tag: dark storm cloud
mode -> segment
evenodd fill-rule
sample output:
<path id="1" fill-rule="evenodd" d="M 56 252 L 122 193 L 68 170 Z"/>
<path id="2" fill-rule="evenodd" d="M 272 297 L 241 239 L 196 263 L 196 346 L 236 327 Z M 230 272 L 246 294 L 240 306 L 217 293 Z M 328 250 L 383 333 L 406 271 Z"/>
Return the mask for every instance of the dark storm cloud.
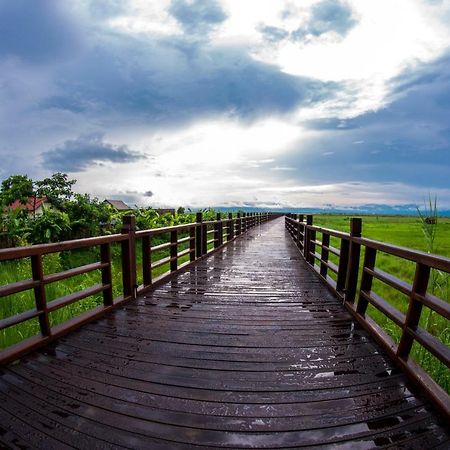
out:
<path id="1" fill-rule="evenodd" d="M 282 73 L 276 66 L 255 61 L 242 50 L 237 48 L 215 48 L 195 43 L 187 43 L 174 40 L 150 43 L 139 40 L 125 38 L 102 46 L 98 46 L 74 64 L 65 66 L 59 76 L 61 95 L 47 100 L 50 106 L 60 105 L 64 108 L 81 108 L 88 113 L 111 115 L 120 114 L 126 122 L 128 117 L 134 121 L 140 121 L 149 124 L 167 124 L 196 119 L 213 113 L 234 115 L 249 120 L 268 114 L 280 114 L 288 112 L 302 104 L 309 104 L 333 95 L 337 88 L 335 84 L 315 81 Z"/>
<path id="2" fill-rule="evenodd" d="M 102 162 L 125 163 L 133 162 L 145 158 L 143 155 L 129 150 L 127 146 L 117 146 L 104 142 L 103 136 L 94 133 L 93 135 L 81 136 L 76 139 L 66 141 L 62 146 L 46 152 L 42 154 L 44 165 L 52 170 L 67 172 L 77 172 L 86 170 L 94 165 Z"/>

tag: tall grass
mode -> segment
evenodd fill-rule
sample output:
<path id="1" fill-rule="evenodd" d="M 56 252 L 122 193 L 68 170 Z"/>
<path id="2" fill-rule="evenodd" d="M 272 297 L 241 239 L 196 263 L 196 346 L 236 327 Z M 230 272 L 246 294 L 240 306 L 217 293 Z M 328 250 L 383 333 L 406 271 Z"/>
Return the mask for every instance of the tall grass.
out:
<path id="1" fill-rule="evenodd" d="M 368 216 L 363 219 L 363 235 L 370 238 L 449 257 L 450 253 L 450 219 L 439 217 L 436 199 L 430 198 L 422 210 L 418 210 L 417 217 L 382 217 Z M 438 360 L 427 350 L 418 343 L 414 343 L 410 356 L 422 367 L 445 389 L 450 393 L 450 377 L 448 368 Z M 381 252 L 377 252 L 376 266 L 384 271 L 389 273 L 406 282 L 412 284 L 414 279 L 415 269 L 415 263 Z M 446 345 L 450 347 L 450 328 L 447 320 L 424 305 L 419 325 L 437 338 Z M 409 298 L 396 290 L 379 281 L 374 279 L 372 290 L 405 315 L 408 309 Z M 448 273 L 432 269 L 430 276 L 428 292 L 448 302 L 450 301 L 450 278 Z M 377 309 L 369 305 L 367 315 L 374 319 L 398 344 L 401 336 L 402 330 Z M 349 231 L 349 217 L 343 216 L 327 216 L 314 217 L 315 224 L 344 231 Z M 331 245 L 339 248 L 339 241 L 332 238 Z M 336 264 L 339 260 L 331 254 L 329 259 Z M 364 257 L 362 253 L 361 266 Z"/>

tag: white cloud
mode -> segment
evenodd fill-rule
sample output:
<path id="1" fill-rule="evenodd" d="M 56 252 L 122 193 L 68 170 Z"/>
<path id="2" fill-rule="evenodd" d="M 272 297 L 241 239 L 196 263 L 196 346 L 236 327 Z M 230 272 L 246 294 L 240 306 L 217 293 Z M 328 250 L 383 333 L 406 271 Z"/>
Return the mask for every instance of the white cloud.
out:
<path id="1" fill-rule="evenodd" d="M 275 27 L 291 33 L 307 21 L 312 8 L 318 1 L 304 2 L 300 5 L 287 2 L 258 1 L 238 2 L 234 0 L 222 0 L 231 16 L 216 37 L 218 42 L 226 41 L 245 42 L 254 58 L 265 62 L 277 64 L 286 73 L 325 81 L 342 82 L 346 88 L 335 99 L 313 107 L 303 109 L 299 114 L 300 119 L 307 117 L 353 117 L 367 111 L 379 109 L 388 103 L 391 90 L 389 81 L 407 68 L 436 59 L 449 47 L 450 31 L 445 16 L 445 11 L 449 14 L 450 6 L 447 0 L 438 6 L 419 0 L 377 0 L 349 0 L 349 4 L 353 10 L 356 25 L 345 37 L 327 34 L 316 39 L 306 39 L 302 42 L 286 39 L 271 43 L 264 40 L 258 30 L 263 25 Z M 282 14 L 289 9 L 291 14 Z"/>
<path id="2" fill-rule="evenodd" d="M 429 194 L 427 189 L 405 183 L 395 182 L 384 183 L 380 182 L 344 182 L 329 184 L 305 185 L 293 184 L 289 185 L 280 183 L 275 186 L 263 187 L 256 190 L 256 195 L 261 199 L 269 198 L 282 204 L 286 207 L 323 207 L 328 204 L 332 204 L 337 207 L 356 206 L 371 204 L 401 205 L 411 203 L 411 199 L 427 199 Z M 434 189 L 433 194 L 439 199 L 448 199 L 439 202 L 441 208 L 449 208 L 450 189 Z"/>

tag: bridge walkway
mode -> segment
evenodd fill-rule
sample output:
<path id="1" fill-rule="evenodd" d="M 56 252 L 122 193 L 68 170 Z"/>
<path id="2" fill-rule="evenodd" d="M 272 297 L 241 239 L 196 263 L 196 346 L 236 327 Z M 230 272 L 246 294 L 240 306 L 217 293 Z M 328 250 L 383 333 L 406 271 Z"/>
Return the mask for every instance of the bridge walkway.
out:
<path id="1" fill-rule="evenodd" d="M 450 434 L 425 399 L 416 395 L 403 374 L 397 370 L 367 333 L 353 324 L 351 317 L 304 262 L 284 228 L 283 218 L 255 228 L 168 283 L 123 308 L 60 339 L 57 344 L 23 358 L 20 362 L 2 369 L 0 379 L 0 441 L 6 448 L 43 448 L 47 449 L 82 448 L 184 449 L 195 448 L 316 448 L 327 449 L 406 448 L 450 448 Z"/>

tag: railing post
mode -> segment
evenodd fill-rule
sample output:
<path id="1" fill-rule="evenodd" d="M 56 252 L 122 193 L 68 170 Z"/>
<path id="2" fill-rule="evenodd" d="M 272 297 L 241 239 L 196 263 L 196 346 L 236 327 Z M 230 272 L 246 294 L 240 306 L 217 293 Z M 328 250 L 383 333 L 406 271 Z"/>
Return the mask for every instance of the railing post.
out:
<path id="1" fill-rule="evenodd" d="M 177 270 L 178 264 L 178 242 L 177 244 L 178 238 L 178 234 L 177 230 L 175 230 L 170 232 L 170 241 L 171 245 L 170 250 L 170 271 L 173 272 Z"/>
<path id="2" fill-rule="evenodd" d="M 294 216 L 295 222 L 294 229 L 293 227 L 292 233 L 292 237 L 297 248 L 299 247 L 299 232 L 300 226 L 298 218 L 299 218 L 299 214 L 295 214 Z"/>
<path id="3" fill-rule="evenodd" d="M 345 302 L 353 304 L 356 296 L 358 277 L 361 245 L 354 242 L 352 238 L 356 238 L 361 237 L 362 227 L 362 218 L 351 218 L 350 223 L 350 242 L 347 275 L 345 287 Z"/>
<path id="4" fill-rule="evenodd" d="M 376 260 L 376 255 L 377 253 L 375 249 L 369 247 L 365 247 L 365 253 L 362 274 L 361 281 L 360 290 L 357 307 L 357 313 L 363 316 L 365 315 L 368 304 L 368 300 L 362 294 L 370 295 L 372 287 L 373 279 L 373 275 L 368 273 L 363 269 L 367 268 L 374 271 Z"/>
<path id="5" fill-rule="evenodd" d="M 111 256 L 110 243 L 100 245 L 101 264 L 108 264 L 101 269 L 102 285 L 105 286 L 109 286 L 103 290 L 103 302 L 106 307 L 113 304 L 112 280 L 111 261 Z"/>
<path id="6" fill-rule="evenodd" d="M 152 279 L 151 256 L 151 240 L 150 236 L 144 236 L 142 239 L 142 265 L 143 283 L 144 287 L 150 286 L 152 283 Z"/>
<path id="7" fill-rule="evenodd" d="M 204 223 L 202 225 L 202 255 L 206 255 L 208 252 L 208 242 L 207 244 L 208 238 L 208 225 Z"/>
<path id="8" fill-rule="evenodd" d="M 327 270 L 328 268 L 326 264 L 328 262 L 329 256 L 329 250 L 328 250 L 330 243 L 330 235 L 325 233 L 322 233 L 322 243 L 321 260 L 322 260 L 320 268 L 320 275 L 324 277 L 326 280 L 327 276 Z"/>
<path id="9" fill-rule="evenodd" d="M 314 242 L 316 241 L 316 231 L 314 230 L 310 230 L 309 241 L 309 246 L 310 244 L 309 251 L 309 262 L 313 267 L 315 264 L 315 252 L 316 246 Z M 313 223 L 312 224 L 313 219 L 313 216 L 311 216 L 311 226 Z"/>
<path id="10" fill-rule="evenodd" d="M 242 226 L 242 221 L 240 212 L 238 212 L 237 215 L 237 222 L 236 236 L 239 236 L 241 234 Z"/>
<path id="11" fill-rule="evenodd" d="M 233 239 L 234 237 L 234 224 L 233 215 L 230 211 L 230 213 L 228 213 L 228 223 L 227 242 Z"/>
<path id="12" fill-rule="evenodd" d="M 43 282 L 44 280 L 44 274 L 42 262 L 42 254 L 38 254 L 31 257 L 32 271 L 33 280 L 39 282 L 38 286 L 34 288 L 34 294 L 35 298 L 36 310 L 43 312 L 39 316 L 39 323 L 41 334 L 44 336 L 51 336 L 51 330 L 48 313 L 45 286 Z"/>
<path id="13" fill-rule="evenodd" d="M 136 291 L 137 287 L 136 278 L 136 253 L 135 238 L 136 224 L 134 215 L 127 215 L 123 217 L 123 223 L 121 232 L 128 235 L 128 239 L 122 242 L 122 269 L 123 291 L 123 297 L 129 297 L 136 298 Z"/>
<path id="14" fill-rule="evenodd" d="M 336 292 L 344 296 L 345 294 L 345 287 L 347 275 L 348 266 L 349 250 L 349 240 L 345 239 L 341 239 L 340 252 L 338 270 L 336 285 Z"/>
<path id="15" fill-rule="evenodd" d="M 304 242 L 302 238 L 301 240 L 301 234 L 304 234 L 304 226 L 303 222 L 304 220 L 304 216 L 303 214 L 299 214 L 298 217 L 299 222 L 297 232 L 297 247 L 301 250 L 303 250 L 303 244 Z"/>
<path id="16" fill-rule="evenodd" d="M 189 230 L 190 242 L 189 240 L 190 258 L 190 262 L 192 262 L 196 260 L 196 227 L 192 226 Z"/>
<path id="17" fill-rule="evenodd" d="M 214 248 L 218 248 L 222 243 L 223 234 L 221 218 L 221 214 L 219 211 L 216 216 L 215 230 L 214 237 L 215 241 L 214 244 Z"/>
<path id="18" fill-rule="evenodd" d="M 203 216 L 202 212 L 197 212 L 196 215 L 196 221 L 198 225 L 197 224 L 196 231 L 196 258 L 200 258 L 202 255 L 202 231 L 203 227 L 202 224 L 203 220 Z"/>
<path id="19" fill-rule="evenodd" d="M 413 336 L 409 334 L 408 329 L 415 330 L 419 324 L 423 303 L 415 299 L 415 295 L 425 296 L 426 294 L 431 270 L 429 266 L 417 262 L 411 295 L 409 301 L 408 309 L 403 327 L 402 334 L 397 351 L 397 356 L 403 360 L 407 360 L 409 356 L 414 340 Z"/>
<path id="20" fill-rule="evenodd" d="M 307 227 L 308 225 L 312 225 L 313 223 L 313 216 L 311 215 L 307 215 L 306 218 L 306 225 L 307 225 L 304 230 L 304 257 L 308 263 L 313 265 L 314 263 L 314 257 L 313 257 L 311 262 L 311 251 L 312 247 L 311 246 L 312 232 Z"/>

